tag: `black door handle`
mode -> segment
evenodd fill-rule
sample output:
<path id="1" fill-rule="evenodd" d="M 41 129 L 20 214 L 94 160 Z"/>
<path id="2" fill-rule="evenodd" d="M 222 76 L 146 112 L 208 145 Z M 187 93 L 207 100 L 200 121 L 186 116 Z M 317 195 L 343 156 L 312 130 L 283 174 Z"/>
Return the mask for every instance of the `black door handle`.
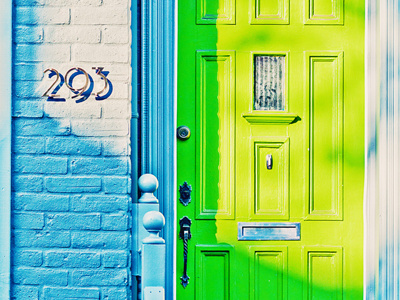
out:
<path id="1" fill-rule="evenodd" d="M 181 283 L 184 288 L 188 285 L 190 277 L 187 274 L 187 264 L 188 246 L 188 242 L 191 238 L 190 225 L 191 227 L 191 220 L 187 217 L 186 216 L 179 220 L 180 228 L 179 238 L 183 240 L 184 250 L 184 266 L 183 275 L 181 278 Z"/>

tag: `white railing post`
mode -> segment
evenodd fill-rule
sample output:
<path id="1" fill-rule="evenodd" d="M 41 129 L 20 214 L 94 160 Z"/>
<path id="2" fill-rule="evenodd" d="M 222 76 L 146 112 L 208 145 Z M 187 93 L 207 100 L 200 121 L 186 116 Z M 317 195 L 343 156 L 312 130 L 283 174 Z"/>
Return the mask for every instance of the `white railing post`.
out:
<path id="1" fill-rule="evenodd" d="M 165 223 L 164 217 L 159 211 L 159 206 L 158 199 L 153 195 L 158 187 L 158 180 L 153 174 L 144 174 L 139 178 L 138 183 L 139 188 L 142 194 L 137 203 L 134 204 L 133 209 L 135 228 L 132 232 L 134 249 L 133 254 L 133 275 L 140 278 L 141 286 L 139 294 L 139 299 L 146 300 L 156 300 L 165 299 L 165 241 L 159 235 Z"/>
<path id="2" fill-rule="evenodd" d="M 144 300 L 161 300 L 165 299 L 165 254 L 166 256 L 165 240 L 158 235 L 166 223 L 164 217 L 159 211 L 151 211 L 146 213 L 143 219 L 143 225 L 150 235 L 143 239 L 142 244 L 142 291 L 143 289 Z"/>

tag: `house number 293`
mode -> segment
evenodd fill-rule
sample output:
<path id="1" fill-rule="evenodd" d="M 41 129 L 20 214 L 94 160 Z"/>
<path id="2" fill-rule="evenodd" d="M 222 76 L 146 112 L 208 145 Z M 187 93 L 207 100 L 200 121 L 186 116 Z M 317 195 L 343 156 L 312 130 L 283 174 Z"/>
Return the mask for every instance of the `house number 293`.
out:
<path id="1" fill-rule="evenodd" d="M 107 98 L 111 95 L 112 89 L 112 85 L 106 76 L 107 76 L 109 72 L 103 73 L 104 67 L 92 67 L 96 75 L 100 77 L 104 81 L 104 86 L 100 89 L 94 92 L 94 82 L 92 77 L 83 69 L 79 67 L 75 67 L 70 69 L 66 72 L 65 77 L 61 74 L 55 69 L 49 68 L 44 71 L 45 74 L 48 73 L 49 78 L 55 77 L 54 81 L 42 96 L 48 98 L 48 101 L 65 101 L 65 99 L 60 97 L 57 93 L 65 83 L 66 87 L 70 90 L 75 94 L 72 98 L 76 98 L 81 97 L 75 101 L 77 102 L 81 102 L 87 99 L 90 95 L 94 95 L 97 100 L 103 100 Z M 74 78 L 80 75 L 84 75 L 83 85 L 78 87 L 74 87 Z"/>

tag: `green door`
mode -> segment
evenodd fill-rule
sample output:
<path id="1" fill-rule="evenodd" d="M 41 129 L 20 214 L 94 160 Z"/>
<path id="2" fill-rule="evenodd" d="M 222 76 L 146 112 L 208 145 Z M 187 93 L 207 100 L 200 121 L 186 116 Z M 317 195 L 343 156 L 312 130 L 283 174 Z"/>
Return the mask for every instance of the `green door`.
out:
<path id="1" fill-rule="evenodd" d="M 363 195 L 364 171 L 364 1 L 357 0 L 178 0 L 178 126 L 187 125 L 192 133 L 187 140 L 177 140 L 177 189 L 186 182 L 192 187 L 190 203 L 186 206 L 177 201 L 177 223 L 184 215 L 191 219 L 191 238 L 188 243 L 187 274 L 190 278 L 186 289 L 180 284 L 184 270 L 184 256 L 183 241 L 177 237 L 176 269 L 177 299 L 215 300 L 224 299 L 290 299 L 294 300 L 363 299 Z"/>

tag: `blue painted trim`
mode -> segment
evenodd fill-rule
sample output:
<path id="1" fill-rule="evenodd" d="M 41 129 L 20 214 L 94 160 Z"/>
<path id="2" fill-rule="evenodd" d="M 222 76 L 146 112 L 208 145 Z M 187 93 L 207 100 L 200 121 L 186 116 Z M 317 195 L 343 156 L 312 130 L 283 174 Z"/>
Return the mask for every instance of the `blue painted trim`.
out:
<path id="1" fill-rule="evenodd" d="M 10 299 L 10 240 L 11 228 L 10 224 L 11 220 L 11 118 L 12 84 L 12 0 L 7 1 L 2 1 L 0 12 L 0 64 L 3 76 L 0 82 L 0 299 L 5 300 Z"/>
<path id="2" fill-rule="evenodd" d="M 238 240 L 260 241 L 265 240 L 300 240 L 301 236 L 300 229 L 300 223 L 279 222 L 275 223 L 251 222 L 238 222 Z"/>
<path id="3" fill-rule="evenodd" d="M 156 195 L 160 204 L 160 211 L 164 214 L 166 221 L 163 236 L 166 241 L 166 299 L 174 299 L 174 282 L 175 212 L 175 124 L 175 12 L 175 0 L 156 1 L 152 0 L 141 0 L 142 9 L 141 48 L 142 53 L 141 94 L 141 173 L 151 173 L 159 179 L 159 188 Z"/>

